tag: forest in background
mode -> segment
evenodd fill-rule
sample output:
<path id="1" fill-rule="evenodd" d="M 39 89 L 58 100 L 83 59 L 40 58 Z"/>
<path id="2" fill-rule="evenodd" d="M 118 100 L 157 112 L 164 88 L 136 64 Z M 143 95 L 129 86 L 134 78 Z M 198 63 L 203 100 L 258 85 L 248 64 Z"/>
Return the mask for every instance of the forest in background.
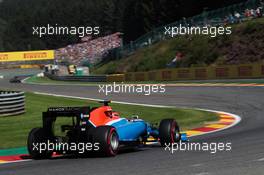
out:
<path id="1" fill-rule="evenodd" d="M 66 46 L 66 45 L 80 42 L 80 38 L 74 35 L 46 36 L 41 38 L 32 35 L 33 30 L 32 26 L 46 26 L 46 24 L 64 26 L 73 26 L 77 27 L 82 26 L 100 26 L 101 30 L 101 36 L 116 32 L 122 32 L 125 44 L 132 41 L 144 34 L 159 26 L 167 24 L 183 18 L 196 15 L 203 12 L 204 9 L 209 10 L 219 8 L 242 1 L 244 0 L 155 0 L 81 0 L 7 0 L 0 0 L 0 51 L 38 50 L 41 49 L 54 49 Z"/>

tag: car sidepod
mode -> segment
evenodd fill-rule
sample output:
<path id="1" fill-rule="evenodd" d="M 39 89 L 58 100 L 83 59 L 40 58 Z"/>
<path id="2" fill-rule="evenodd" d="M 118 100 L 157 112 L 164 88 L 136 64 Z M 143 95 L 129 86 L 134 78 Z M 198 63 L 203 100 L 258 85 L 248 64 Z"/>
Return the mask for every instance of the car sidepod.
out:
<path id="1" fill-rule="evenodd" d="M 124 118 L 120 118 L 120 119 L 115 120 L 110 123 L 107 124 L 113 126 L 116 128 L 116 129 L 119 136 L 119 140 L 124 142 L 131 141 L 137 141 L 141 136 L 146 135 L 147 131 L 147 124 L 142 120 L 136 120 L 130 121 Z"/>

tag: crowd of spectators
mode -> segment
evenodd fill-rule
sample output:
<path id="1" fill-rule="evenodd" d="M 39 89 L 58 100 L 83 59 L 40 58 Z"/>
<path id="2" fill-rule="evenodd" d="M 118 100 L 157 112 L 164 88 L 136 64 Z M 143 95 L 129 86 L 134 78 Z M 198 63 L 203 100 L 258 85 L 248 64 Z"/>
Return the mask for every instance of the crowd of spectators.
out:
<path id="1" fill-rule="evenodd" d="M 64 48 L 57 49 L 55 52 L 55 57 L 58 62 L 63 62 L 63 61 L 71 63 L 71 64 L 80 65 L 82 62 L 87 61 L 92 64 L 99 62 L 102 58 L 105 55 L 112 49 L 116 48 L 121 46 L 122 39 L 121 38 L 121 33 L 115 33 L 110 35 L 93 39 L 91 38 L 93 37 L 89 36 L 82 38 L 82 42 L 81 43 L 69 45 Z"/>
<path id="2" fill-rule="evenodd" d="M 224 24 L 229 24 L 240 23 L 246 20 L 257 18 L 259 18 L 263 16 L 263 7 L 261 6 L 256 9 L 245 9 L 245 11 L 243 12 L 239 12 L 235 11 L 234 14 L 230 13 L 229 15 L 224 18 Z"/>

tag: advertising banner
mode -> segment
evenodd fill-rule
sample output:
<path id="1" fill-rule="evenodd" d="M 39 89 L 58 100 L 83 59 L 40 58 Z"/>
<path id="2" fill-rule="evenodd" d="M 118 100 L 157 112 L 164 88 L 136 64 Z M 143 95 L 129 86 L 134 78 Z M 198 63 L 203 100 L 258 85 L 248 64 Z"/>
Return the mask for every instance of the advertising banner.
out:
<path id="1" fill-rule="evenodd" d="M 52 50 L 41 50 L 39 51 L 34 51 L 16 52 L 0 52 L 0 62 L 6 62 L 23 61 L 28 61 L 45 60 L 53 60 L 54 58 L 54 51 Z"/>

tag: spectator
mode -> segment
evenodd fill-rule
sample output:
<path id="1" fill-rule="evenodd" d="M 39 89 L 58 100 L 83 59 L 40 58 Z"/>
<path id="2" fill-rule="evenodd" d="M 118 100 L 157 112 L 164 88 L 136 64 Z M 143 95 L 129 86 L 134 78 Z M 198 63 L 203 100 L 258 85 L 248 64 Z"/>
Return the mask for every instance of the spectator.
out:
<path id="1" fill-rule="evenodd" d="M 234 16 L 231 14 L 229 14 L 229 23 L 234 24 L 235 20 Z"/>
<path id="2" fill-rule="evenodd" d="M 238 23 L 242 22 L 241 21 L 241 17 L 240 13 L 236 12 L 234 14 L 235 18 L 235 22 Z"/>
<path id="3" fill-rule="evenodd" d="M 262 7 L 258 7 L 256 11 L 256 16 L 259 18 L 263 16 Z"/>
<path id="4" fill-rule="evenodd" d="M 175 68 L 177 64 L 177 62 L 181 61 L 183 57 L 182 53 L 180 52 L 178 52 L 173 60 L 168 64 L 167 65 L 168 68 Z"/>
<path id="5" fill-rule="evenodd" d="M 226 26 L 227 25 L 229 20 L 228 16 L 225 16 L 224 21 L 224 26 Z"/>
<path id="6" fill-rule="evenodd" d="M 254 9 L 251 9 L 250 12 L 250 16 L 254 18 L 255 16 L 256 18 L 256 14 Z"/>
<path id="7" fill-rule="evenodd" d="M 248 18 L 251 16 L 250 11 L 251 10 L 247 9 L 245 11 L 245 17 Z"/>

